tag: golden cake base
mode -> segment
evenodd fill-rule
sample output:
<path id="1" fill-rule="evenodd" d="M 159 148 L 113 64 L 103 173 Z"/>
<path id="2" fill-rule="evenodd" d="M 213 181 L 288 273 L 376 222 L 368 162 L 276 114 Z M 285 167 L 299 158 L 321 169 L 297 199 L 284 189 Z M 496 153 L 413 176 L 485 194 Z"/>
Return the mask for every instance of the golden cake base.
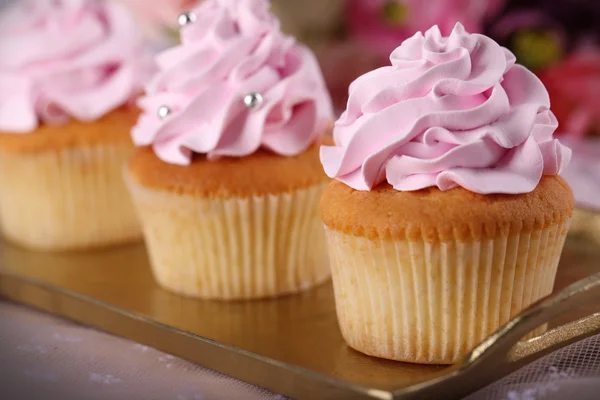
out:
<path id="1" fill-rule="evenodd" d="M 332 288 L 329 282 L 310 291 L 273 300 L 234 302 L 204 301 L 181 297 L 161 289 L 153 280 L 143 245 L 127 246 L 108 250 L 66 254 L 35 253 L 5 243 L 0 245 L 0 296 L 139 342 L 245 381 L 297 399 L 383 399 L 436 398 L 443 392 L 445 399 L 460 398 L 540 357 L 565 345 L 600 332 L 600 314 L 548 332 L 541 337 L 512 346 L 530 330 L 550 319 L 550 328 L 600 311 L 600 274 L 581 282 L 566 295 L 552 296 L 530 309 L 493 335 L 455 366 L 416 365 L 373 358 L 350 349 L 343 340 L 336 319 Z M 600 270 L 600 245 L 580 237 L 568 240 L 559 269 L 555 292 Z"/>

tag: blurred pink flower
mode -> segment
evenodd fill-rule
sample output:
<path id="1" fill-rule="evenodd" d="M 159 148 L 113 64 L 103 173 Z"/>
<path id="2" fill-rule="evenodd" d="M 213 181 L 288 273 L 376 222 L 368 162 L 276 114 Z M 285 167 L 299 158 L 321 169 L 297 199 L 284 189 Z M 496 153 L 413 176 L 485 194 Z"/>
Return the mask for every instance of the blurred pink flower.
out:
<path id="1" fill-rule="evenodd" d="M 591 133 L 600 134 L 600 49 L 587 48 L 573 55 L 558 64 L 539 73 L 539 77 L 546 86 L 550 95 L 552 110 L 559 121 L 559 132 L 578 138 Z"/>
<path id="2" fill-rule="evenodd" d="M 177 19 L 180 14 L 192 8 L 202 0 L 118 0 L 130 8 L 137 17 L 142 28 L 146 35 L 154 39 L 162 37 L 168 29 L 177 27 Z"/>
<path id="3" fill-rule="evenodd" d="M 386 56 L 404 40 L 419 31 L 424 31 L 437 23 L 444 35 L 449 35 L 456 22 L 461 22 L 468 32 L 480 32 L 484 29 L 482 25 L 486 18 L 495 14 L 504 5 L 504 0 L 356 0 L 348 0 L 346 11 L 347 24 L 351 34 L 379 53 Z"/>

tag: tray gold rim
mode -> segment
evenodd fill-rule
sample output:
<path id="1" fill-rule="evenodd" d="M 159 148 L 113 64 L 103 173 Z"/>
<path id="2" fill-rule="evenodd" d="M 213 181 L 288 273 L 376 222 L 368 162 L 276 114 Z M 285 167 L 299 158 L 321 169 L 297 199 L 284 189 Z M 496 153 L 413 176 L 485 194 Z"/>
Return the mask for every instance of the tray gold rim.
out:
<path id="1" fill-rule="evenodd" d="M 420 397 L 444 391 L 457 398 L 469 394 L 543 356 L 575 342 L 600 333 L 600 313 L 590 315 L 577 321 L 556 328 L 537 338 L 519 342 L 522 337 L 532 329 L 565 312 L 574 304 L 591 299 L 600 299 L 600 272 L 582 280 L 537 302 L 489 337 L 458 363 L 441 371 L 431 379 L 416 383 L 395 391 L 376 389 L 332 377 L 229 345 L 179 329 L 65 288 L 0 270 L 0 297 L 45 311 L 76 322 L 96 327 L 109 333 L 151 346 L 241 380 L 290 396 L 330 399 L 386 399 L 393 400 Z M 164 337 L 176 338 L 181 349 L 163 348 Z M 482 362 L 494 363 L 494 369 L 478 368 Z M 235 354 L 236 362 L 222 363 L 219 359 L 230 357 Z M 276 383 L 268 378 L 276 372 L 279 376 Z M 191 347 L 195 348 L 194 355 L 188 354 Z M 195 353 L 205 352 L 199 359 Z M 107 318 L 101 323 L 97 320 Z"/>

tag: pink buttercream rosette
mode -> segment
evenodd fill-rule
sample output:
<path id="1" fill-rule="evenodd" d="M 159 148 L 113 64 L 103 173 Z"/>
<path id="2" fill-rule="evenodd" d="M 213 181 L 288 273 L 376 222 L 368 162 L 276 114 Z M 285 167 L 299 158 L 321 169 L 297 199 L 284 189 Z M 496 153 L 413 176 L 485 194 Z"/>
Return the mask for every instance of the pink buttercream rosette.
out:
<path id="1" fill-rule="evenodd" d="M 246 156 L 263 147 L 282 155 L 295 155 L 305 150 L 333 119 L 331 101 L 325 87 L 321 72 L 311 51 L 280 31 L 279 22 L 268 10 L 269 4 L 264 0 L 207 0 L 192 11 L 194 22 L 182 27 L 181 44 L 160 54 L 157 59 L 160 71 L 147 88 L 147 95 L 138 102 L 144 112 L 132 134 L 136 145 L 151 145 L 159 158 L 166 162 L 177 164 L 189 164 L 193 153 L 207 154 L 210 159 L 221 156 Z M 244 97 L 252 93 L 261 94 L 262 102 L 252 109 L 245 105 Z M 168 110 L 168 114 L 159 115 L 158 109 Z"/>
<path id="2" fill-rule="evenodd" d="M 0 130 L 12 132 L 30 132 L 37 128 L 40 122 L 53 123 L 64 123 L 71 117 L 84 121 L 92 121 L 125 104 L 140 92 L 152 69 L 152 65 L 132 16 L 122 5 L 108 1 L 76 0 L 22 0 L 0 15 Z"/>
<path id="3" fill-rule="evenodd" d="M 334 131 L 335 146 L 324 146 L 321 150 L 321 159 L 327 174 L 358 190 L 369 190 L 385 180 L 397 190 L 411 191 L 433 186 L 446 190 L 460 186 L 477 193 L 524 193 L 532 191 L 538 184 L 543 174 L 557 175 L 569 162 L 571 151 L 552 137 L 558 123 L 551 111 L 548 93 L 538 78 L 524 67 L 515 64 L 515 55 L 486 36 L 466 33 L 462 25 L 457 24 L 449 37 L 443 37 L 436 25 L 423 35 L 421 31 L 401 44 L 390 56 L 391 65 L 377 69 L 360 77 L 351 84 L 347 109 L 335 124 Z"/>

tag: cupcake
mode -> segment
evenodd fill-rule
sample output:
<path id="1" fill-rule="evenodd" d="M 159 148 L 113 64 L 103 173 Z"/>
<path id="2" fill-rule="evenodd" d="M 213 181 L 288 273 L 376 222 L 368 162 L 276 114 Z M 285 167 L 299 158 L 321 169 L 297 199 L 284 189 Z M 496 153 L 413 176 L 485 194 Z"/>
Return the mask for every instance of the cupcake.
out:
<path id="1" fill-rule="evenodd" d="M 18 2 L 0 16 L 0 156 L 0 225 L 6 238 L 29 248 L 47 250 L 66 250 L 90 248 L 141 239 L 141 230 L 122 178 L 122 168 L 134 147 L 128 134 L 140 113 L 135 106 L 129 106 L 133 96 L 141 91 L 152 60 L 146 57 L 144 47 L 131 16 L 118 3 L 86 0 L 62 1 L 36 0 Z"/>
<path id="2" fill-rule="evenodd" d="M 309 50 L 281 32 L 278 20 L 269 12 L 267 0 L 207 0 L 192 11 L 181 16 L 181 44 L 160 54 L 156 59 L 160 70 L 148 86 L 147 95 L 138 101 L 143 112 L 131 135 L 139 147 L 132 156 L 125 176 L 140 217 L 154 275 L 158 283 L 166 289 L 188 296 L 221 299 L 246 299 L 272 297 L 309 288 L 325 280 L 330 276 L 321 221 L 318 214 L 319 197 L 328 180 L 319 163 L 319 141 L 332 122 L 331 102 L 314 56 Z"/>
<path id="3" fill-rule="evenodd" d="M 325 189 L 321 203 L 331 261 L 337 312 L 342 333 L 349 346 L 368 355 L 409 362 L 444 364 L 454 362 L 530 304 L 551 293 L 560 256 L 575 204 L 570 187 L 558 175 L 570 159 L 570 150 L 552 138 L 558 123 L 552 113 L 547 92 L 535 75 L 516 63 L 513 54 L 484 35 L 468 34 L 459 23 L 447 38 L 436 27 L 405 40 L 390 56 L 391 64 L 363 75 L 351 84 L 347 109 L 333 127 L 335 145 L 321 147 L 321 160 L 328 175 L 334 179 Z"/>

